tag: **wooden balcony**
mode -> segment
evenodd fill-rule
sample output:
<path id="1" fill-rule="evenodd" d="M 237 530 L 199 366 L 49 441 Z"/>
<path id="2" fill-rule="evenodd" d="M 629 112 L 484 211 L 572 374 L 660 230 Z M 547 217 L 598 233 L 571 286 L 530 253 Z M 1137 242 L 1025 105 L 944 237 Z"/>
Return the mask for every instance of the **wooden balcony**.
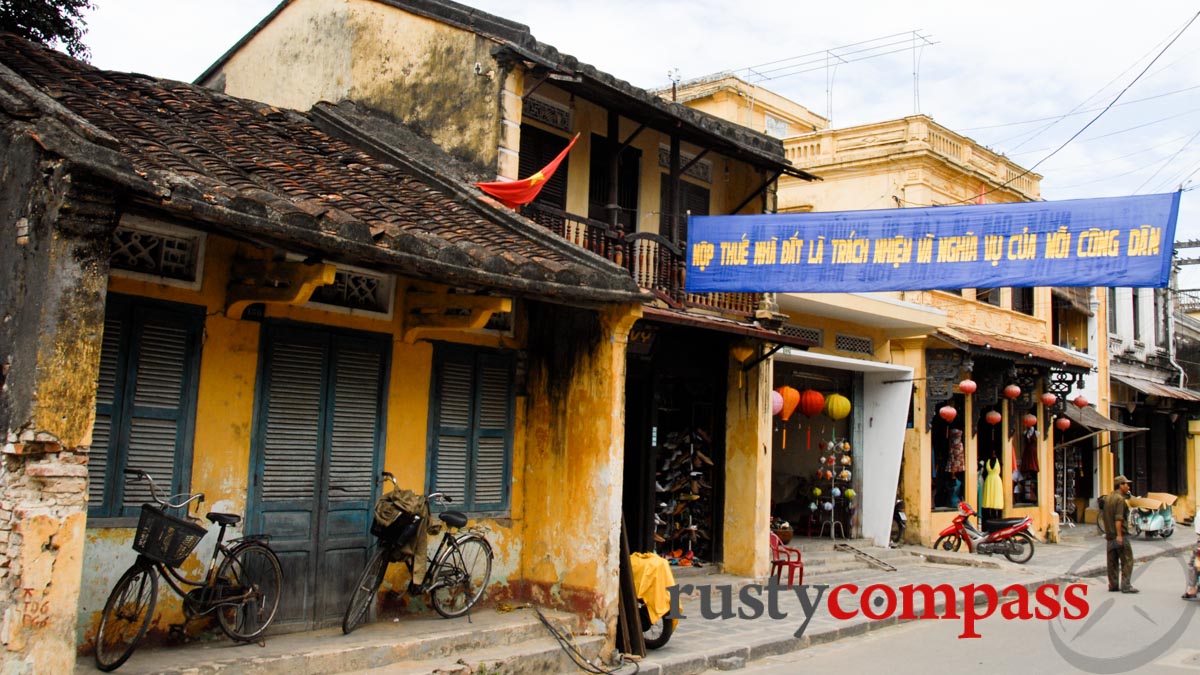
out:
<path id="1" fill-rule="evenodd" d="M 752 318 L 761 296 L 757 293 L 686 293 L 685 288 L 686 251 L 659 234 L 647 232 L 627 233 L 604 222 L 569 213 L 556 208 L 534 203 L 523 206 L 522 212 L 524 216 L 569 241 L 613 262 L 627 270 L 641 288 L 648 289 L 671 307 L 702 309 L 740 318 Z"/>

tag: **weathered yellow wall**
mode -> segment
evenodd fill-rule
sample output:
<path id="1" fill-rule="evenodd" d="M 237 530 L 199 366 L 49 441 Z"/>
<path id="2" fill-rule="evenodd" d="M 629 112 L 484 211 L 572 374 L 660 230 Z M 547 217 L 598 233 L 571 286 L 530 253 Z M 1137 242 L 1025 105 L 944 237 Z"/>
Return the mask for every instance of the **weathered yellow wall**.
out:
<path id="1" fill-rule="evenodd" d="M 763 578 L 770 572 L 769 521 L 771 509 L 771 469 L 772 465 L 770 392 L 773 379 L 772 361 L 768 358 L 743 375 L 742 364 L 730 356 L 727 368 L 725 498 L 723 525 L 724 549 L 723 572 L 744 577 Z"/>
<path id="2" fill-rule="evenodd" d="M 523 472 L 525 520 L 522 531 L 521 582 L 509 584 L 512 596 L 580 612 L 595 622 L 595 630 L 607 630 L 612 637 L 617 614 L 617 581 L 624 459 L 624 373 L 628 332 L 641 313 L 638 306 L 619 307 L 596 314 L 582 311 L 552 312 L 544 305 L 531 310 L 526 443 Z"/>

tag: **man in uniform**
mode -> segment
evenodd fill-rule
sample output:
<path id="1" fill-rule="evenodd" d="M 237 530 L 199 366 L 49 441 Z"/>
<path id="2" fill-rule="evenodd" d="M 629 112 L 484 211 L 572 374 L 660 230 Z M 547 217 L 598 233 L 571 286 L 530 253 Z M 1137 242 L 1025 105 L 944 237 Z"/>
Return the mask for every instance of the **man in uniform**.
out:
<path id="1" fill-rule="evenodd" d="M 1114 480 L 1114 490 L 1105 497 L 1102 517 L 1107 543 L 1107 566 L 1108 586 L 1109 592 L 1137 593 L 1138 589 L 1131 586 L 1131 579 L 1133 564 L 1133 557 L 1131 543 L 1126 535 L 1125 528 L 1128 517 L 1129 508 L 1126 502 L 1131 488 L 1131 483 L 1124 475 L 1118 475 Z"/>

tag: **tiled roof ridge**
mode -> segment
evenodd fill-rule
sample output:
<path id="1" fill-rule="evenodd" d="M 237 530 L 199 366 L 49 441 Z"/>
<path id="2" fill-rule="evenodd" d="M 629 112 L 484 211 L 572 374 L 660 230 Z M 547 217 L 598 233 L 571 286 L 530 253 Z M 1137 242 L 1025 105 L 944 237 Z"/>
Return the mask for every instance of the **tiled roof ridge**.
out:
<path id="1" fill-rule="evenodd" d="M 21 91 L 8 80 L 24 81 L 23 95 L 8 97 L 10 106 L 29 117 L 31 107 L 82 136 L 87 124 L 94 128 L 92 144 L 111 145 L 109 153 L 126 161 L 98 170 L 139 176 L 160 192 L 158 205 L 213 216 L 219 224 L 238 227 L 273 222 L 266 235 L 301 241 L 326 253 L 354 254 L 394 265 L 412 265 L 427 273 L 526 290 L 537 288 L 556 297 L 637 301 L 641 293 L 625 271 L 603 266 L 574 247 L 551 247 L 500 222 L 495 213 L 430 185 L 421 176 L 376 159 L 362 150 L 327 134 L 303 114 L 229 96 L 193 85 L 129 73 L 102 71 L 12 35 L 0 35 L 0 65 L 7 65 L 10 75 L 0 82 L 0 90 Z M 126 187 L 137 181 L 125 174 Z"/>

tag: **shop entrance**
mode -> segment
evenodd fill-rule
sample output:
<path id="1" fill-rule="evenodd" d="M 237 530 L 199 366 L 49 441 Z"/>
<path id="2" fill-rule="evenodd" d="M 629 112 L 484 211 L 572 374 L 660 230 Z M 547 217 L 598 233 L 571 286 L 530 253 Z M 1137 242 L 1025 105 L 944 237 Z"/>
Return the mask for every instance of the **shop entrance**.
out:
<path id="1" fill-rule="evenodd" d="M 653 551 L 684 566 L 703 566 L 721 559 L 721 526 L 723 506 L 726 379 L 729 359 L 729 339 L 721 334 L 640 320 L 633 328 L 627 364 L 625 461 L 623 507 L 631 551 Z"/>
<path id="2" fill-rule="evenodd" d="M 795 536 L 853 537 L 858 533 L 857 494 L 861 484 L 857 477 L 860 458 L 855 410 L 861 405 L 861 375 L 854 372 L 805 364 L 776 361 L 774 388 L 779 393 L 783 387 L 793 388 L 800 398 L 794 409 L 789 412 L 786 405 L 781 413 L 773 417 L 772 500 L 772 515 L 777 526 L 786 521 Z"/>

